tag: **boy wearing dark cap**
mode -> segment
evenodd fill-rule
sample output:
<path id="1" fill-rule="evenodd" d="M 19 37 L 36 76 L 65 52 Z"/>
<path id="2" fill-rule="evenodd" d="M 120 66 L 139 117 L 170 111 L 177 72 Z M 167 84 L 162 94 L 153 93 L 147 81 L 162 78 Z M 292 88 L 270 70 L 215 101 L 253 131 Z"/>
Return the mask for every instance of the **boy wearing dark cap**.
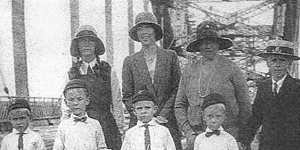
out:
<path id="1" fill-rule="evenodd" d="M 133 96 L 132 102 L 135 114 L 138 120 L 136 125 L 128 130 L 125 135 L 125 138 L 121 150 L 176 150 L 173 140 L 168 128 L 158 124 L 156 119 L 154 119 L 154 115 L 158 108 L 155 101 L 154 96 L 150 92 L 146 90 L 142 90 L 137 93 Z"/>
<path id="2" fill-rule="evenodd" d="M 224 121 L 226 117 L 225 112 L 226 114 L 226 109 L 224 99 L 225 98 L 221 95 L 216 93 L 212 93 L 205 97 L 204 98 L 203 104 L 201 108 L 202 108 L 204 114 L 204 118 L 203 119 L 206 124 L 206 128 L 205 132 L 202 133 L 197 136 L 194 145 L 194 150 L 239 150 L 238 145 L 234 137 L 228 133 L 223 129 L 222 124 Z"/>
<path id="3" fill-rule="evenodd" d="M 73 79 L 68 82 L 65 88 L 63 93 L 64 93 L 66 105 L 70 108 L 72 113 L 70 118 L 62 121 L 59 126 L 58 129 L 54 145 L 54 150 L 95 150 L 106 149 L 105 138 L 100 123 L 96 120 L 89 117 L 86 112 L 86 107 L 89 103 L 89 89 L 87 84 L 83 80 L 77 79 Z"/>
<path id="4" fill-rule="evenodd" d="M 13 127 L 13 131 L 9 134 L 4 137 L 1 144 L 1 150 L 46 150 L 44 143 L 40 135 L 29 128 L 29 126 L 31 118 L 31 111 L 30 107 L 28 103 L 25 99 L 17 99 L 8 107 L 8 111 L 9 119 Z"/>

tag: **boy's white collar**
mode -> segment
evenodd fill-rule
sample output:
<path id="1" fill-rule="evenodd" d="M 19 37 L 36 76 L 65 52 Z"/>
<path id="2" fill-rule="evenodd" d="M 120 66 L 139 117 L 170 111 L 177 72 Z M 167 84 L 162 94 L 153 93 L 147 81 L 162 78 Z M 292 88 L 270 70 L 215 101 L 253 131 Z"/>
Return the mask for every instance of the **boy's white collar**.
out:
<path id="1" fill-rule="evenodd" d="M 137 123 L 138 126 L 143 126 L 144 124 L 148 124 L 152 126 L 153 125 L 157 125 L 157 123 L 155 119 L 153 118 L 152 117 L 151 121 L 147 122 L 149 123 L 144 123 L 138 120 Z"/>
<path id="2" fill-rule="evenodd" d="M 205 131 L 206 132 L 212 132 L 214 130 L 212 130 L 207 127 Z M 223 131 L 224 131 L 223 127 L 221 125 L 218 129 L 218 130 Z"/>
<path id="3" fill-rule="evenodd" d="M 22 133 L 29 134 L 27 133 L 31 132 L 31 130 L 28 125 L 27 129 Z M 20 133 L 19 131 L 14 128 L 12 132 L 13 133 L 17 134 Z"/>

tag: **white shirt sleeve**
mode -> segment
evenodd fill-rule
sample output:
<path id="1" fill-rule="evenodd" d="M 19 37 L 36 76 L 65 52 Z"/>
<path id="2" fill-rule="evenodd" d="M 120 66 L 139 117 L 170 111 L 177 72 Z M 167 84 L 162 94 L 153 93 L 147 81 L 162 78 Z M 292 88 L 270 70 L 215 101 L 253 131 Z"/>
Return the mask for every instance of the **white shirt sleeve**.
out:
<path id="1" fill-rule="evenodd" d="M 64 147 L 65 136 L 62 130 L 62 129 L 61 125 L 59 125 L 56 135 L 55 141 L 54 143 L 53 150 L 62 150 L 66 149 Z"/>
<path id="2" fill-rule="evenodd" d="M 124 140 L 122 144 L 121 150 L 131 150 L 132 149 L 131 146 L 130 139 L 128 133 L 126 133 L 125 136 Z"/>
<path id="3" fill-rule="evenodd" d="M 96 138 L 97 146 L 97 150 L 102 150 L 107 148 L 104 135 L 102 128 L 99 122 L 97 120 L 96 124 L 97 122 L 96 127 Z"/>
<path id="4" fill-rule="evenodd" d="M 176 148 L 172 137 L 168 129 L 166 129 L 167 133 L 165 139 L 166 137 L 166 150 L 176 150 Z"/>
<path id="5" fill-rule="evenodd" d="M 233 138 L 235 137 L 230 137 L 232 138 L 228 139 L 228 150 L 239 150 L 238 145 L 235 139 Z"/>
<path id="6" fill-rule="evenodd" d="M 200 139 L 199 135 L 198 135 L 195 140 L 194 143 L 194 150 L 199 150 L 200 140 Z"/>
<path id="7" fill-rule="evenodd" d="M 5 136 L 4 138 L 1 142 L 1 149 L 0 150 L 9 150 L 7 146 L 7 142 Z"/>
<path id="8" fill-rule="evenodd" d="M 37 143 L 36 150 L 46 150 L 46 148 L 43 140 L 41 136 L 39 134 L 37 137 Z"/>

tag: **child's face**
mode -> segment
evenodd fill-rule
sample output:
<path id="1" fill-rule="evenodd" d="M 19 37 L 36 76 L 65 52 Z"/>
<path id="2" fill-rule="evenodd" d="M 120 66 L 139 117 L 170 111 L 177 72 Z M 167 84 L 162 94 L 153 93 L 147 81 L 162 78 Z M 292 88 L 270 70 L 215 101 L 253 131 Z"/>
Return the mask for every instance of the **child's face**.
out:
<path id="1" fill-rule="evenodd" d="M 66 97 L 66 103 L 67 105 L 71 110 L 74 115 L 80 116 L 84 115 L 86 111 L 86 107 L 89 103 L 89 99 L 87 93 L 86 94 L 86 89 L 82 88 L 75 88 L 67 90 L 65 95 Z"/>
<path id="2" fill-rule="evenodd" d="M 205 121 L 208 128 L 212 130 L 216 130 L 221 126 L 225 119 L 225 108 L 223 104 L 213 104 L 215 105 L 208 106 L 208 107 L 204 109 L 204 121 Z"/>
<path id="3" fill-rule="evenodd" d="M 134 104 L 134 109 L 135 115 L 136 115 L 138 120 L 144 122 L 142 123 L 146 123 L 150 121 L 151 121 L 151 118 L 152 120 L 154 114 L 155 114 L 157 110 L 157 105 L 156 107 L 152 101 L 139 101 Z"/>
<path id="4" fill-rule="evenodd" d="M 11 123 L 13 127 L 14 128 L 18 131 L 20 132 L 24 132 L 27 128 L 29 126 L 30 120 L 30 113 L 28 109 L 24 108 L 20 108 L 12 110 L 11 110 L 9 114 L 9 118 Z"/>

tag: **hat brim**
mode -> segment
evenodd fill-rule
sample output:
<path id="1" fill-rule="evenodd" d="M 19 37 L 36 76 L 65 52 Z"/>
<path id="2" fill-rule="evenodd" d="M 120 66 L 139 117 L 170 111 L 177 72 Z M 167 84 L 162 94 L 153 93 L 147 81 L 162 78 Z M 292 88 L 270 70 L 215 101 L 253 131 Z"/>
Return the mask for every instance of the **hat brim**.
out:
<path id="1" fill-rule="evenodd" d="M 259 53 L 257 56 L 264 58 L 266 58 L 270 56 L 283 56 L 289 58 L 287 59 L 296 60 L 300 60 L 300 57 L 294 55 L 283 53 L 268 52 L 262 52 L 264 53 Z"/>
<path id="2" fill-rule="evenodd" d="M 153 23 L 141 22 L 143 23 L 139 23 L 134 26 L 129 30 L 129 34 L 130 38 L 134 40 L 135 41 L 140 42 L 140 40 L 138 38 L 137 33 L 137 29 L 142 25 L 151 25 L 155 31 L 155 38 L 157 42 L 158 40 L 162 39 L 163 36 L 161 27 L 157 24 Z"/>
<path id="3" fill-rule="evenodd" d="M 80 53 L 78 46 L 78 40 L 84 38 L 88 37 L 89 38 L 90 38 L 94 40 L 96 45 L 95 50 L 95 55 L 103 55 L 105 52 L 105 48 L 103 43 L 98 37 L 92 36 L 80 36 L 75 38 L 74 38 L 71 43 L 71 47 L 70 52 L 71 52 L 71 56 L 75 57 L 79 57 L 81 56 Z"/>
<path id="4" fill-rule="evenodd" d="M 216 41 L 219 45 L 219 50 L 221 50 L 225 49 L 230 48 L 233 44 L 231 40 L 227 38 L 213 37 L 205 37 L 207 38 L 198 39 L 190 43 L 187 47 L 186 51 L 191 52 L 200 52 L 199 48 L 198 48 L 200 45 L 204 40 L 212 40 Z"/>

